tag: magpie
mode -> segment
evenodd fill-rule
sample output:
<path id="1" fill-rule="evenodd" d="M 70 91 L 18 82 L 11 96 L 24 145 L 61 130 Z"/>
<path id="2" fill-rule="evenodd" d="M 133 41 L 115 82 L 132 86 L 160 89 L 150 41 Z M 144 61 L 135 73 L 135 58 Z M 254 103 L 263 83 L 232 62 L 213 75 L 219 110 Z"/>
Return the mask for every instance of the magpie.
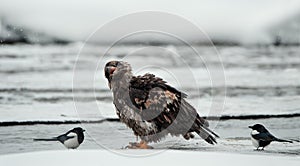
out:
<path id="1" fill-rule="evenodd" d="M 84 138 L 84 133 L 82 132 L 86 131 L 80 127 L 76 127 L 69 131 L 64 134 L 60 135 L 56 137 L 45 139 L 34 139 L 34 141 L 58 141 L 62 143 L 66 148 L 70 149 L 74 149 L 78 148 L 81 143 L 83 142 Z"/>
<path id="2" fill-rule="evenodd" d="M 270 133 L 263 125 L 259 124 L 256 124 L 252 126 L 247 126 L 252 129 L 251 134 L 251 138 L 253 146 L 257 148 L 256 150 L 264 150 L 265 147 L 269 145 L 272 141 L 283 142 L 287 142 L 292 143 L 292 141 L 288 140 L 281 139 L 277 138 Z"/>

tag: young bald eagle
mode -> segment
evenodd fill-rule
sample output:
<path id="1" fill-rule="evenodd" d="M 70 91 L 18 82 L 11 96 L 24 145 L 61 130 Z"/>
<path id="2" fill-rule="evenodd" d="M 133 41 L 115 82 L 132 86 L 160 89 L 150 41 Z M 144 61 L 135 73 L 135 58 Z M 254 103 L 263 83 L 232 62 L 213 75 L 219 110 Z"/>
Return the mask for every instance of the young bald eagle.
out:
<path id="1" fill-rule="evenodd" d="M 193 132 L 197 133 L 202 138 L 207 142 L 211 144 L 215 144 L 217 135 L 208 128 L 208 122 L 199 116 L 195 108 L 188 103 L 185 99 L 187 95 L 170 86 L 160 78 L 152 74 L 146 74 L 142 76 L 133 76 L 131 67 L 127 62 L 119 61 L 110 61 L 105 66 L 104 70 L 106 79 L 107 78 L 109 87 L 113 93 L 113 102 L 115 106 L 117 114 L 121 122 L 125 123 L 130 128 L 131 128 L 136 136 L 141 138 L 141 143 L 131 143 L 129 148 L 152 148 L 146 144 L 149 142 L 157 142 L 167 135 L 178 136 L 182 135 L 186 139 L 194 138 Z"/>

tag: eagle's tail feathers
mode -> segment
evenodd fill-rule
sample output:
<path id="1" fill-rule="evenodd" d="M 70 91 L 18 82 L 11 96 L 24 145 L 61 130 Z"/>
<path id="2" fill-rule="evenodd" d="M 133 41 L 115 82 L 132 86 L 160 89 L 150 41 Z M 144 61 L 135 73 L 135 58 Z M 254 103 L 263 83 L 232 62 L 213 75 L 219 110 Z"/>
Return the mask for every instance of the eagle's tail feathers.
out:
<path id="1" fill-rule="evenodd" d="M 203 128 L 212 134 L 217 138 L 220 138 L 219 135 L 218 135 L 210 129 L 208 127 L 204 126 L 202 126 Z"/>
<path id="2" fill-rule="evenodd" d="M 201 127 L 197 130 L 195 130 L 196 133 L 207 142 L 213 145 L 216 144 L 217 144 L 216 138 L 208 131 Z"/>

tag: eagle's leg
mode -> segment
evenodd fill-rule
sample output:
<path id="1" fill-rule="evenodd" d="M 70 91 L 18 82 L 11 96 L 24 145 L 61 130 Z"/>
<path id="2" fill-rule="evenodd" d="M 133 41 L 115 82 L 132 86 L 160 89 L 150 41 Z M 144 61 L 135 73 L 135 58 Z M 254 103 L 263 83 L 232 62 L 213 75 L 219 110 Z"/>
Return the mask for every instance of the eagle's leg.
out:
<path id="1" fill-rule="evenodd" d="M 128 146 L 125 148 L 132 149 L 153 149 L 153 147 L 148 145 L 149 144 L 145 141 L 141 140 L 140 143 L 134 143 L 130 142 Z"/>

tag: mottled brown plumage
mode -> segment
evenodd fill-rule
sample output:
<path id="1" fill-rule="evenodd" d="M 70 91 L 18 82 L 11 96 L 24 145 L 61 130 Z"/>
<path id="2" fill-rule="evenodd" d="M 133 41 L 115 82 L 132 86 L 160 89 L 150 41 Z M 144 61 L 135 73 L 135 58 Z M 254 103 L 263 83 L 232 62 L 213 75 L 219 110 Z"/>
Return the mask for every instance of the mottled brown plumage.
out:
<path id="1" fill-rule="evenodd" d="M 152 74 L 146 74 L 142 76 L 133 76 L 130 65 L 128 63 L 120 61 L 111 61 L 106 64 L 105 69 L 105 75 L 108 80 L 111 89 L 113 93 L 113 102 L 116 108 L 120 120 L 133 130 L 135 135 L 140 137 L 144 142 L 157 142 L 167 135 L 178 136 L 182 135 L 186 139 L 194 138 L 193 132 L 195 132 L 208 143 L 212 144 L 216 143 L 215 137 L 219 137 L 215 133 L 208 128 L 208 122 L 204 119 L 200 117 L 194 107 L 189 104 L 185 99 L 187 95 L 177 90 L 169 85 L 162 79 Z"/>

